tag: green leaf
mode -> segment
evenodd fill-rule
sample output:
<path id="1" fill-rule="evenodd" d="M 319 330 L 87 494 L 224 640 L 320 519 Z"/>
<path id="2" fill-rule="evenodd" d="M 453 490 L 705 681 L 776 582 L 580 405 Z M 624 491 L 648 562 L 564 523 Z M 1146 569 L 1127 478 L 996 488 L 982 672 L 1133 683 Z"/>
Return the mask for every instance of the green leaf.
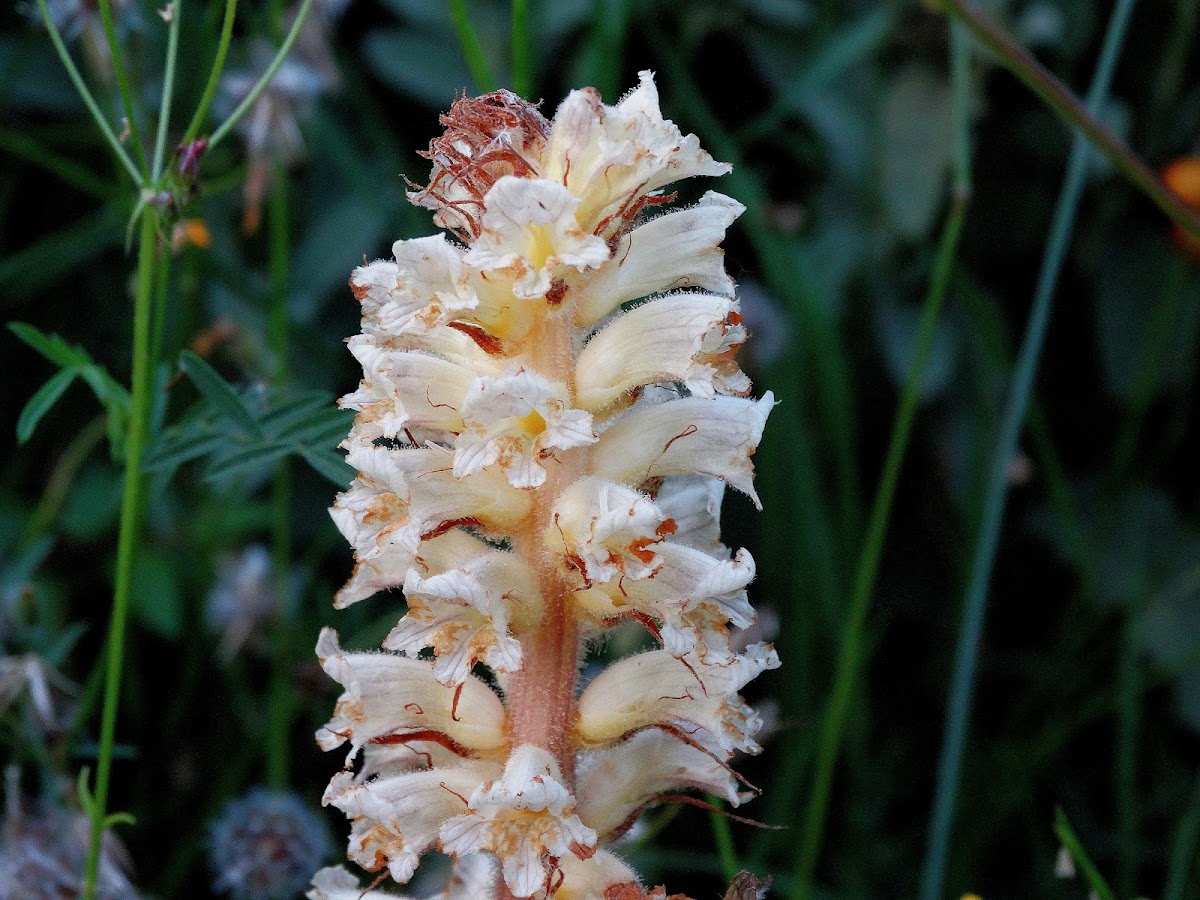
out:
<path id="1" fill-rule="evenodd" d="M 54 405 L 74 380 L 78 372 L 73 368 L 64 368 L 59 371 L 40 387 L 33 395 L 22 410 L 16 426 L 18 443 L 23 445 L 30 439 L 39 421 Z"/>
<path id="2" fill-rule="evenodd" d="M 203 359 L 191 351 L 182 351 L 180 358 L 181 367 L 203 397 L 228 421 L 248 434 L 255 437 L 262 437 L 262 430 L 254 415 L 238 392 L 227 382 Z"/>
<path id="3" fill-rule="evenodd" d="M 334 447 L 346 436 L 352 424 L 354 416 L 352 411 L 331 407 L 312 413 L 277 433 L 278 439 L 290 441 L 294 444 L 304 444 L 317 447 Z"/>
<path id="4" fill-rule="evenodd" d="M 900 70 L 887 87 L 883 101 L 883 132 L 881 144 L 880 177 L 885 209 L 900 234 L 909 239 L 920 239 L 927 235 L 945 194 L 945 176 L 951 162 L 952 132 L 951 98 L 949 87 L 943 78 L 924 66 L 910 65 Z"/>
<path id="5" fill-rule="evenodd" d="M 9 322 L 8 327 L 18 338 L 50 361 L 62 368 L 87 366 L 92 363 L 91 357 L 82 348 L 73 347 L 57 334 L 47 334 L 32 325 L 20 322 Z"/>
<path id="6" fill-rule="evenodd" d="M 211 433 L 205 426 L 190 428 L 183 432 L 173 434 L 150 448 L 144 460 L 147 472 L 156 472 L 171 471 L 183 464 L 217 451 L 229 441 L 226 435 L 219 433 Z"/>
<path id="7" fill-rule="evenodd" d="M 1056 808 L 1054 832 L 1067 850 L 1083 875 L 1089 886 L 1099 900 L 1115 900 L 1114 893 L 1088 855 L 1072 828 L 1062 808 Z"/>
<path id="8" fill-rule="evenodd" d="M 260 425 L 266 433 L 274 437 L 280 437 L 287 430 L 314 413 L 326 411 L 334 408 L 334 402 L 331 395 L 321 391 L 311 391 L 280 400 L 272 399 L 272 403 L 260 419 Z"/>
<path id="9" fill-rule="evenodd" d="M 131 598 L 131 612 L 147 629 L 168 640 L 176 640 L 182 635 L 182 599 L 173 558 L 157 551 L 142 550 L 134 564 Z"/>
<path id="10" fill-rule="evenodd" d="M 341 455 L 332 450 L 321 450 L 302 447 L 300 453 L 310 466 L 337 486 L 344 489 L 349 486 L 355 474 L 355 470 L 345 462 Z"/>
<path id="11" fill-rule="evenodd" d="M 258 444 L 223 457 L 213 458 L 204 472 L 204 479 L 211 481 L 237 476 L 275 463 L 294 449 L 293 444 L 285 441 L 274 441 L 266 443 Z"/>

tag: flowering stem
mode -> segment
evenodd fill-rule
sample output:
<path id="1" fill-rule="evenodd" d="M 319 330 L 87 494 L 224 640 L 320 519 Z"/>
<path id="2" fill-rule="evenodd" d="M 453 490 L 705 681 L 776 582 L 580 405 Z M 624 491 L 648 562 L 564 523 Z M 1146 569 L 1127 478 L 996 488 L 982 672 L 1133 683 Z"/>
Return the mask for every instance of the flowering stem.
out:
<path id="1" fill-rule="evenodd" d="M 1009 465 L 1016 452 L 1049 319 L 1055 285 L 1068 248 L 1087 171 L 1090 149 L 1087 138 L 1082 134 L 1075 137 L 1035 293 L 1034 302 L 1021 347 L 990 472 L 978 539 L 964 600 L 964 613 L 956 647 L 947 723 L 939 762 L 936 788 L 920 891 L 920 900 L 937 900 L 942 894 L 957 789 L 989 583 L 1007 496 Z M 1094 116 L 1106 99 L 1135 0 L 1120 0 L 1110 19 L 1088 99 L 1088 110 Z"/>
<path id="2" fill-rule="evenodd" d="M 91 114 L 117 159 L 130 175 L 134 182 L 139 188 L 144 184 L 143 177 L 122 146 L 95 100 L 70 56 L 59 31 L 53 20 L 46 0 L 38 0 L 43 19 L 52 42 L 76 90 Z"/>
<path id="3" fill-rule="evenodd" d="M 133 144 L 143 179 L 149 175 L 149 168 L 144 146 L 141 140 L 133 105 L 133 96 L 128 77 L 122 61 L 120 44 L 117 39 L 111 5 L 112 0 L 98 0 L 104 30 L 110 51 L 115 79 L 117 83 L 122 106 L 124 110 L 131 144 Z"/>
<path id="4" fill-rule="evenodd" d="M 943 305 L 971 193 L 969 125 L 970 94 L 969 47 L 961 28 L 951 27 L 952 79 L 955 129 L 952 198 L 918 328 L 913 359 L 893 425 L 880 483 L 874 500 L 853 587 L 830 699 L 823 721 L 813 785 L 806 810 L 792 898 L 806 900 L 810 896 L 825 823 L 834 772 L 854 690 L 863 661 L 866 618 L 870 607 L 895 492 L 910 438 L 925 370 L 931 355 L 937 322 Z"/>
<path id="5" fill-rule="evenodd" d="M 186 145 L 195 139 L 204 123 L 210 105 L 220 80 L 231 39 L 238 0 L 226 0 L 222 29 L 214 62 L 198 106 L 181 142 Z"/>
<path id="6" fill-rule="evenodd" d="M 169 124 L 178 47 L 182 15 L 181 0 L 173 0 L 166 8 L 171 12 L 162 96 L 160 105 L 152 168 L 151 182 L 157 183 L 162 173 L 165 155 L 166 139 Z"/>
<path id="7" fill-rule="evenodd" d="M 272 664 L 267 751 L 267 780 L 270 787 L 279 790 L 286 788 L 288 781 L 289 743 L 288 736 L 292 707 L 289 681 L 290 661 L 290 637 L 287 616 L 288 583 L 291 555 L 291 512 L 292 486 L 290 472 L 286 457 L 277 465 L 272 486 L 272 564 L 277 604 L 273 621 Z M 287 382 L 289 368 L 288 349 L 287 283 L 289 261 L 289 216 L 286 169 L 277 164 L 268 200 L 269 262 L 271 284 L 269 322 L 269 343 L 275 366 L 275 384 L 280 387 Z"/>
<path id="8" fill-rule="evenodd" d="M 270 82 L 288 54 L 311 10 L 313 0 L 303 0 L 291 29 L 273 60 L 259 80 L 230 116 L 213 132 L 208 141 L 208 150 L 214 148 L 229 132 L 249 109 Z"/>
<path id="9" fill-rule="evenodd" d="M 449 0 L 450 13 L 466 62 L 480 92 L 485 93 L 495 90 L 495 83 L 487 63 L 479 37 L 470 20 L 465 0 Z"/>
<path id="10" fill-rule="evenodd" d="M 938 0 L 940 7 L 970 30 L 973 36 L 996 55 L 999 61 L 1031 89 L 1061 118 L 1072 125 L 1120 172 L 1174 222 L 1194 237 L 1200 237 L 1200 215 L 1186 205 L 1162 183 L 1148 166 L 1123 142 L 1098 120 L 1100 108 L 1090 102 L 1085 105 L 1065 86 L 983 12 L 967 0 Z"/>
<path id="11" fill-rule="evenodd" d="M 122 672 L 125 628 L 139 525 L 142 487 L 141 464 L 150 400 L 153 365 L 150 356 L 150 324 L 155 265 L 158 217 L 155 208 L 147 205 L 142 213 L 136 284 L 131 385 L 131 407 L 126 437 L 124 485 L 118 543 L 114 596 L 109 631 L 100 740 L 96 771 L 91 839 L 87 863 L 84 892 L 84 900 L 94 900 L 97 882 L 101 839 L 104 827 Z"/>

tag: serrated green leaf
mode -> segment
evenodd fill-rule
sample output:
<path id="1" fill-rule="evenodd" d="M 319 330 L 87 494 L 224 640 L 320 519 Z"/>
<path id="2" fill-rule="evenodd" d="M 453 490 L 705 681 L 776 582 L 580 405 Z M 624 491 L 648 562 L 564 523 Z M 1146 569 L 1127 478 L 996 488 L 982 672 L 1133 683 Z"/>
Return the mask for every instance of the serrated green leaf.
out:
<path id="1" fill-rule="evenodd" d="M 258 444 L 224 457 L 212 459 L 205 471 L 204 479 L 212 481 L 244 474 L 252 470 L 273 464 L 293 450 L 293 444 L 283 441 L 274 441 L 268 443 Z"/>
<path id="2" fill-rule="evenodd" d="M 24 445 L 31 437 L 39 421 L 54 405 L 74 380 L 78 372 L 75 368 L 64 368 L 59 371 L 46 382 L 34 393 L 20 413 L 16 427 L 18 444 Z"/>
<path id="3" fill-rule="evenodd" d="M 8 327 L 19 339 L 50 361 L 63 368 L 72 367 L 81 367 L 91 364 L 91 358 L 82 348 L 73 347 L 57 334 L 47 334 L 32 325 L 20 322 L 9 322 Z"/>
<path id="4" fill-rule="evenodd" d="M 355 474 L 355 469 L 345 462 L 341 455 L 332 450 L 323 450 L 304 447 L 300 449 L 300 454 L 310 466 L 340 488 L 344 489 L 348 487 Z"/>
<path id="5" fill-rule="evenodd" d="M 232 424 L 254 437 L 262 437 L 262 432 L 259 423 L 252 412 L 238 392 L 227 382 L 203 359 L 190 351 L 184 351 L 180 357 L 180 366 L 204 398 L 225 418 Z"/>

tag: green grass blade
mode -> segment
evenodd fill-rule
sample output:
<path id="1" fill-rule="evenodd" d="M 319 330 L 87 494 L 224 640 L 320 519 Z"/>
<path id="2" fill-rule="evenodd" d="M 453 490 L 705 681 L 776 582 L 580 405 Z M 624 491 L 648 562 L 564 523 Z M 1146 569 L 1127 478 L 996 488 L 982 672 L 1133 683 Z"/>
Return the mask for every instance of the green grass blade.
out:
<path id="1" fill-rule="evenodd" d="M 1071 826 L 1062 808 L 1056 809 L 1054 830 L 1060 841 L 1067 850 L 1093 893 L 1100 900 L 1117 900 L 1114 893 L 1090 858 Z"/>
<path id="2" fill-rule="evenodd" d="M 496 90 L 496 83 L 491 73 L 480 41 L 469 16 L 465 0 L 449 0 L 450 13 L 466 62 L 478 89 L 482 94 Z"/>
<path id="3" fill-rule="evenodd" d="M 942 894 L 959 779 L 987 597 L 1007 495 L 1009 463 L 1014 456 L 1025 418 L 1049 319 L 1055 287 L 1070 243 L 1091 152 L 1086 137 L 1075 137 L 1036 289 L 1033 306 L 1020 351 L 999 438 L 989 474 L 987 494 L 964 602 L 964 612 L 955 653 L 947 721 L 939 763 L 927 848 L 921 878 L 920 900 L 938 900 Z M 1088 99 L 1088 109 L 1098 111 L 1107 96 L 1135 0 L 1120 0 L 1110 19 Z"/>

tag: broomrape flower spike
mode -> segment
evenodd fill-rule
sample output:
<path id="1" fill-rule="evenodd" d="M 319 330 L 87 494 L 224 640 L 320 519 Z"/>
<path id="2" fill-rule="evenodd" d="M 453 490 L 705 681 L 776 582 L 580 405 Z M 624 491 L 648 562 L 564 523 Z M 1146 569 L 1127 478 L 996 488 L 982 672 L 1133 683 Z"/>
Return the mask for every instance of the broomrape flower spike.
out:
<path id="1" fill-rule="evenodd" d="M 719 244 L 743 206 L 712 191 L 691 208 L 652 213 L 675 196 L 662 189 L 681 179 L 729 172 L 662 116 L 652 75 L 643 71 L 639 86 L 611 107 L 592 88 L 573 92 L 548 122 L 533 105 L 506 91 L 458 100 L 441 120 L 447 131 L 429 145 L 431 180 L 408 195 L 450 233 L 395 243 L 392 257 L 356 268 L 349 283 L 362 308 L 362 332 L 348 342 L 364 373 L 360 387 L 341 401 L 358 415 L 344 446 L 358 475 L 330 512 L 357 555 L 355 572 L 334 603 L 340 608 L 390 588 L 402 588 L 409 606 L 377 654 L 343 651 L 333 630 L 323 631 L 317 651 L 325 671 L 345 688 L 332 719 L 316 736 L 322 749 L 349 746 L 348 766 L 334 777 L 323 797 L 351 820 L 348 857 L 365 869 L 407 883 L 428 850 L 453 856 L 455 873 L 440 899 L 634 900 L 666 896 L 662 887 L 649 891 L 611 847 L 646 808 L 690 790 L 709 792 L 736 806 L 757 793 L 729 768 L 735 752 L 756 753 L 761 719 L 738 694 L 748 681 L 780 661 L 767 643 L 739 651 L 729 630 L 749 627 L 756 617 L 746 597 L 755 561 L 719 541 L 719 509 L 727 483 L 756 501 L 751 460 L 774 399 L 754 400 L 734 357 L 746 334 Z M 580 692 L 576 683 L 585 646 L 625 619 L 639 621 L 663 647 L 614 663 Z M 314 900 L 370 897 L 352 873 L 338 866 L 318 872 L 308 896 Z"/>

